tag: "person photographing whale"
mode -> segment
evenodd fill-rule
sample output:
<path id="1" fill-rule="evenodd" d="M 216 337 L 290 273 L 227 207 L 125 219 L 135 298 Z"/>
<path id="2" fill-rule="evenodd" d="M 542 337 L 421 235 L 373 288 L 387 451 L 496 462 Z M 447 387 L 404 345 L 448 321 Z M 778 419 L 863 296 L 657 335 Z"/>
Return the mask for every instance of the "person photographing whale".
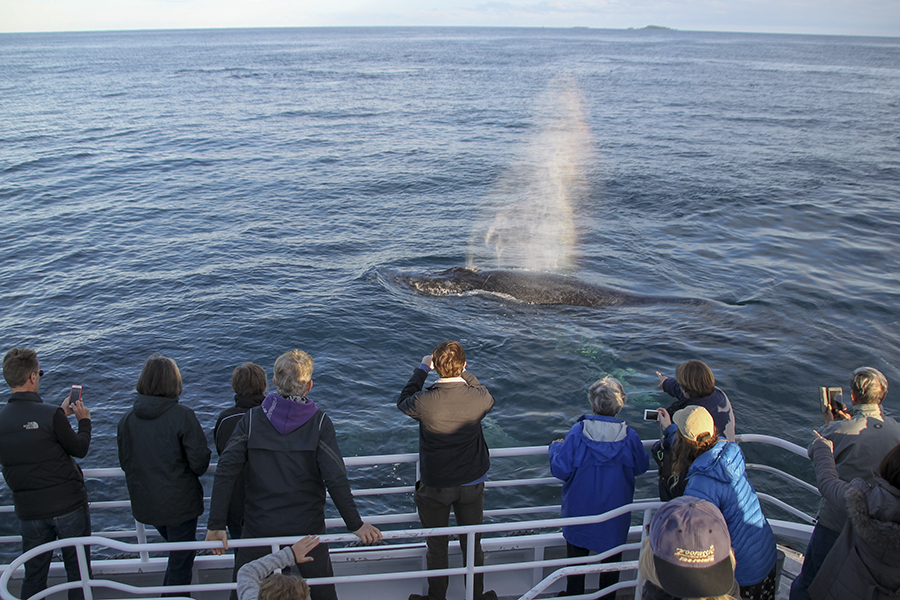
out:
<path id="1" fill-rule="evenodd" d="M 442 341 L 430 355 L 424 356 L 400 394 L 396 407 L 419 423 L 419 459 L 421 478 L 416 484 L 414 498 L 423 528 L 445 527 L 449 525 L 450 509 L 454 511 L 457 525 L 477 525 L 483 522 L 484 485 L 490 465 L 488 448 L 482 431 L 481 422 L 494 406 L 494 400 L 489 392 L 474 375 L 465 370 L 467 363 L 464 348 L 457 341 Z M 426 562 L 428 570 L 448 568 L 448 536 L 432 536 L 427 538 Z M 428 577 L 428 596 L 411 594 L 409 600 L 445 600 L 449 581 L 448 576 Z M 483 573 L 474 576 L 474 600 L 496 600 L 497 594 L 493 591 L 484 592 Z M 475 535 L 475 566 L 482 566 L 484 559 L 479 535 Z M 440 378 L 430 387 L 422 389 L 432 369 Z M 464 558 L 466 554 L 466 535 L 461 535 L 459 539 Z"/>

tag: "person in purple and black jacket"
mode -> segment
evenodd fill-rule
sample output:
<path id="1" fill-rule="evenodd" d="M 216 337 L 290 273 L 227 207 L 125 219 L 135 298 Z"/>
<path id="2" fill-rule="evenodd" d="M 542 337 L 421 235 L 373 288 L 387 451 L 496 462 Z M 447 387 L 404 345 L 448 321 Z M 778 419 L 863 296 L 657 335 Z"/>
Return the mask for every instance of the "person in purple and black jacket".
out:
<path id="1" fill-rule="evenodd" d="M 381 539 L 381 531 L 360 519 L 353 497 L 333 425 L 329 418 L 307 395 L 312 388 L 313 360 L 306 352 L 294 350 L 281 355 L 275 362 L 273 382 L 276 391 L 268 394 L 261 406 L 249 410 L 238 423 L 218 464 L 212 493 L 206 541 L 223 541 L 223 548 L 214 549 L 214 554 L 223 554 L 227 548 L 226 525 L 230 500 L 237 480 L 246 467 L 244 516 L 242 539 L 326 534 L 325 515 L 326 488 L 349 530 L 369 544 Z M 296 566 L 304 578 L 329 577 L 334 575 L 326 544 L 320 544 L 309 553 L 313 560 Z M 243 565 L 270 553 L 270 547 L 238 548 L 235 559 L 235 576 Z M 312 600 L 337 599 L 334 585 L 312 585 Z"/>

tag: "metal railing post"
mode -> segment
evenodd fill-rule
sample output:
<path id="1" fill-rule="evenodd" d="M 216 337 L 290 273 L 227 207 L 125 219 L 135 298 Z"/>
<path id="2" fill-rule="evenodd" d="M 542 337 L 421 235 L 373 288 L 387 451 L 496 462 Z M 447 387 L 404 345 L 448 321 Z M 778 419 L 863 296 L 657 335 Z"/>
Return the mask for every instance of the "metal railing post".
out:
<path id="1" fill-rule="evenodd" d="M 466 600 L 474 600 L 475 579 L 475 553 L 476 539 L 477 535 L 473 532 L 466 534 L 466 546 L 467 550 L 466 563 Z"/>
<path id="2" fill-rule="evenodd" d="M 82 544 L 78 544 L 75 548 L 80 575 L 81 586 L 85 600 L 93 600 L 91 580 L 91 574 L 89 568 L 89 548 Z"/>
<path id="3" fill-rule="evenodd" d="M 643 549 L 643 544 L 648 535 L 649 529 L 649 525 L 652 519 L 652 509 L 648 509 L 643 510 L 643 515 L 641 531 L 641 549 Z M 635 598 L 641 598 L 642 596 L 643 587 L 645 580 L 640 568 L 638 568 L 637 579 L 637 584 L 635 590 Z M 640 557 L 639 559 L 639 565 L 640 563 Z"/>
<path id="4" fill-rule="evenodd" d="M 145 529 L 144 524 L 139 522 L 135 519 L 136 530 L 136 534 L 138 544 L 147 544 L 147 538 Z M 140 560 L 143 562 L 149 562 L 149 552 L 144 550 L 139 551 Z"/>

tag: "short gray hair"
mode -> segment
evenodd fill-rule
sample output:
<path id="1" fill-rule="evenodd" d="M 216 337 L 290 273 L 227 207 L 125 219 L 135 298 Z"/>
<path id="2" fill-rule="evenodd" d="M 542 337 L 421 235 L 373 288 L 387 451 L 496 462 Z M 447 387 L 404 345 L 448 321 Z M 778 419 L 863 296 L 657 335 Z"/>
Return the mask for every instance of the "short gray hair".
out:
<path id="1" fill-rule="evenodd" d="M 275 361 L 273 381 L 277 393 L 283 397 L 300 396 L 305 395 L 308 382 L 312 379 L 314 363 L 310 355 L 302 351 L 297 349 L 283 354 Z"/>
<path id="2" fill-rule="evenodd" d="M 622 385 L 617 379 L 608 376 L 595 382 L 590 387 L 588 393 L 588 398 L 595 414 L 612 417 L 618 414 L 624 405 L 626 400 L 626 395 Z"/>
<path id="3" fill-rule="evenodd" d="M 888 383 L 886 378 L 881 372 L 874 368 L 870 367 L 860 367 L 854 371 L 851 377 L 851 391 L 855 396 L 859 403 L 868 404 L 880 404 L 886 396 L 888 389 Z"/>

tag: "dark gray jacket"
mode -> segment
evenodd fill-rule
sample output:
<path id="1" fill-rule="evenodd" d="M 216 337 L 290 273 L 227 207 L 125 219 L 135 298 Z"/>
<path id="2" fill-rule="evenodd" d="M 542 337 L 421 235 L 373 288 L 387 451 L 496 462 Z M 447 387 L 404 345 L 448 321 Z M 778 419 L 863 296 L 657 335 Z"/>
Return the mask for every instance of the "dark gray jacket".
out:
<path id="1" fill-rule="evenodd" d="M 490 465 L 489 452 L 481 427 L 481 421 L 493 407 L 494 401 L 491 395 L 475 376 L 464 370 L 461 381 L 440 381 L 423 391 L 423 385 L 429 374 L 420 368 L 416 368 L 413 375 L 401 393 L 397 405 L 402 412 L 419 421 L 419 447 L 421 478 L 423 484 L 430 487 L 452 487 L 470 484 L 486 474 Z"/>
<path id="2" fill-rule="evenodd" d="M 832 452 L 824 442 L 817 440 L 812 444 L 810 451 L 815 465 L 818 485 L 823 497 L 834 503 L 845 503 L 848 519 L 836 543 L 826 558 L 809 590 L 810 597 L 815 600 L 875 600 L 900 597 L 900 491 L 876 475 L 869 484 L 858 477 L 849 483 L 838 478 Z"/>
<path id="3" fill-rule="evenodd" d="M 224 530 L 226 524 L 228 509 L 235 483 L 246 465 L 243 537 L 295 536 L 325 533 L 325 510 L 326 488 L 349 530 L 357 531 L 363 524 L 354 502 L 332 422 L 322 410 L 316 410 L 304 424 L 283 434 L 272 425 L 261 406 L 247 411 L 235 428 L 228 445 L 218 462 L 211 501 L 207 530 Z"/>
<path id="4" fill-rule="evenodd" d="M 211 453 L 201 426 L 193 410 L 179 403 L 177 398 L 146 396 L 138 394 L 132 408 L 119 421 L 117 435 L 119 463 L 125 473 L 134 518 L 142 523 L 158 526 L 178 525 L 203 514 L 203 492 L 199 478 L 208 469 Z"/>

